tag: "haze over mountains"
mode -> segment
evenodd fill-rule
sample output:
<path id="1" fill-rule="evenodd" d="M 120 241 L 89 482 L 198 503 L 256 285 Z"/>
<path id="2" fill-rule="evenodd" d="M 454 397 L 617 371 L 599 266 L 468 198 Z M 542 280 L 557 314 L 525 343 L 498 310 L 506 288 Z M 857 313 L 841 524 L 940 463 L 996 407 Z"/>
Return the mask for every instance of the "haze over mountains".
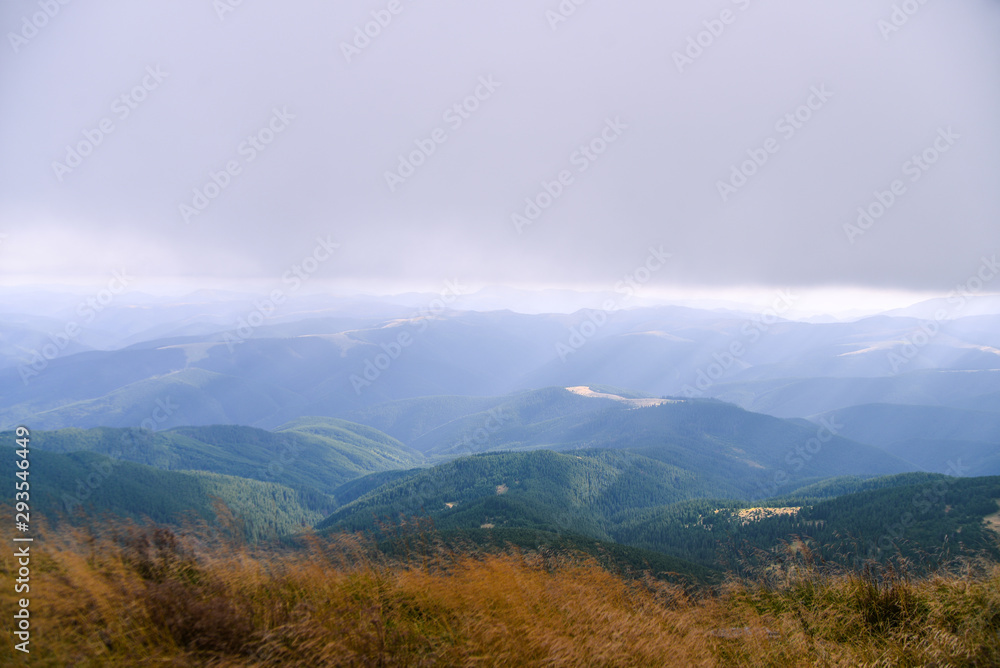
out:
<path id="1" fill-rule="evenodd" d="M 299 417 L 338 417 L 386 428 L 373 406 L 425 397 L 462 397 L 447 414 L 453 420 L 503 403 L 503 396 L 542 388 L 605 385 L 653 397 L 716 398 L 752 411 L 784 418 L 834 417 L 845 423 L 843 435 L 901 456 L 919 439 L 919 467 L 942 472 L 946 463 L 935 454 L 954 446 L 968 453 L 966 462 L 991 460 L 982 473 L 999 472 L 994 455 L 1000 409 L 1000 315 L 988 313 L 995 305 L 991 298 L 972 299 L 976 315 L 936 320 L 914 317 L 924 306 L 842 322 L 806 322 L 783 319 L 783 301 L 756 313 L 671 306 L 533 314 L 457 309 L 443 296 L 388 298 L 303 298 L 265 314 L 244 294 L 203 292 L 182 299 L 123 297 L 86 322 L 72 311 L 81 298 L 35 299 L 33 312 L 5 314 L 0 349 L 0 428 L 26 423 L 40 430 L 73 427 L 169 427 L 226 424 L 273 429 Z M 934 429 L 914 429 L 910 415 L 932 414 L 908 407 L 934 407 Z M 425 423 L 404 436 L 416 441 L 441 426 Z M 599 399 L 568 398 L 566 403 L 601 404 Z M 30 303 L 13 300 L 4 307 L 8 311 Z"/>
<path id="2" fill-rule="evenodd" d="M 230 512 L 248 539 L 290 538 L 304 529 L 366 531 L 417 517 L 430 518 L 445 535 L 498 546 L 560 544 L 711 581 L 736 537 L 766 551 L 792 535 L 812 536 L 810 546 L 832 560 L 860 552 L 845 540 L 866 542 L 868 556 L 939 553 L 942 537 L 961 535 L 960 551 L 992 550 L 988 526 L 999 496 L 1000 456 L 1000 320 L 993 298 L 975 298 L 942 317 L 935 302 L 866 317 L 791 317 L 790 294 L 781 291 L 767 307 L 655 305 L 536 313 L 458 308 L 458 294 L 445 292 L 378 298 L 307 295 L 280 304 L 240 293 L 201 291 L 180 299 L 125 293 L 91 316 L 80 296 L 38 293 L 9 301 L 0 340 L 0 430 L 29 425 L 38 452 L 34 500 L 52 522 L 80 521 L 79 512 L 219 524 Z M 910 532 L 914 542 L 878 545 L 901 500 L 930 497 Z M 743 513 L 756 503 L 766 508 L 748 527 Z M 566 293 L 545 296 L 567 305 Z"/>

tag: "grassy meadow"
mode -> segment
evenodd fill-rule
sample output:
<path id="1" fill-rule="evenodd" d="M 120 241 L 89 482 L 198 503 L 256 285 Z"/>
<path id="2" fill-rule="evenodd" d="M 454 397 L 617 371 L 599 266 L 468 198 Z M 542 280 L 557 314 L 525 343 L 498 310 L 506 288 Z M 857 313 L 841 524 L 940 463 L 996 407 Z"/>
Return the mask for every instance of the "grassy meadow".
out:
<path id="1" fill-rule="evenodd" d="M 938 573 L 914 579 L 893 565 L 843 573 L 799 557 L 779 560 L 758 574 L 711 587 L 672 582 L 649 573 L 617 574 L 602 568 L 592 556 L 544 551 L 455 549 L 423 531 L 413 538 L 423 546 L 405 558 L 389 558 L 361 534 L 306 535 L 298 546 L 252 545 L 204 526 L 178 529 L 111 521 L 100 530 L 64 527 L 41 537 L 34 545 L 31 587 L 32 640 L 30 657 L 15 651 L 10 640 L 0 649 L 2 665 L 93 666 L 990 666 L 1000 665 L 1000 566 L 985 561 L 956 563 Z M 0 560 L 4 580 L 12 584 L 17 566 L 8 552 Z M 13 585 L 0 589 L 3 610 L 15 609 Z"/>

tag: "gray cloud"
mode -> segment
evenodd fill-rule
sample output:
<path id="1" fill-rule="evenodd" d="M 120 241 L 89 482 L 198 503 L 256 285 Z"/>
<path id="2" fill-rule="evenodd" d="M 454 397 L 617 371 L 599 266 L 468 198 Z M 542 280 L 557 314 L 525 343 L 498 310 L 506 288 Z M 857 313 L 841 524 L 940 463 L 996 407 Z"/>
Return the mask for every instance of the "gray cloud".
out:
<path id="1" fill-rule="evenodd" d="M 0 140 L 0 257 L 8 275 L 103 276 L 124 263 L 144 277 L 246 278 L 264 281 L 281 273 L 328 233 L 342 244 L 342 254 L 323 276 L 359 285 L 397 281 L 435 285 L 452 276 L 479 283 L 611 285 L 643 260 L 650 244 L 665 244 L 674 258 L 650 286 L 835 285 L 946 291 L 997 250 L 996 220 L 1000 207 L 1000 97 L 998 93 L 1000 3 L 993 1 L 906 3 L 920 9 L 895 31 L 883 35 L 893 2 L 717 2 L 679 7 L 650 2 L 586 2 L 553 29 L 546 15 L 559 2 L 399 2 L 400 11 L 349 61 L 341 47 L 390 3 L 243 2 L 220 19 L 211 2 L 8 2 L 0 10 L 0 84 L 4 92 Z M 574 180 L 531 225 L 518 232 L 511 219 L 566 169 Z M 898 178 L 907 190 L 852 243 L 845 229 Z M 903 165 L 933 144 L 940 127 L 961 135 L 915 182 Z M 435 135 L 447 138 L 391 193 L 384 174 Z M 718 185 L 771 140 L 778 148 L 723 202 Z M 628 128 L 581 172 L 579 149 L 599 136 L 608 119 L 620 119 Z M 66 147 L 89 141 L 103 121 L 112 130 L 60 180 L 52 162 L 66 163 Z M 778 121 L 799 109 L 820 86 L 833 94 L 790 134 Z M 187 223 L 179 209 L 212 184 L 212 172 L 226 187 Z M 483 76 L 500 84 L 460 116 L 447 111 L 475 93 Z M 708 45 L 679 70 L 674 52 L 685 53 L 691 39 Z M 60 8 L 34 33 L 24 25 L 47 6 Z M 269 128 L 275 109 L 288 111 L 281 132 Z M 219 177 L 231 161 L 239 172 Z"/>

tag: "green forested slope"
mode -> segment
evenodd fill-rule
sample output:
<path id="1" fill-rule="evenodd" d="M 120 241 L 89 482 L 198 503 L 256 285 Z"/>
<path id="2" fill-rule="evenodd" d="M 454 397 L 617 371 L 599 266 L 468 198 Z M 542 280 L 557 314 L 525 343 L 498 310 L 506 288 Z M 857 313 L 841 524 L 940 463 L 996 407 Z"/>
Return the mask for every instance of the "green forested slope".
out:
<path id="1" fill-rule="evenodd" d="M 63 522 L 99 522 L 104 515 L 141 520 L 145 518 L 164 523 L 204 520 L 213 523 L 217 521 L 216 500 L 220 501 L 232 511 L 243 534 L 252 540 L 291 533 L 315 522 L 333 507 L 332 500 L 320 494 L 297 491 L 282 485 L 203 472 L 169 471 L 127 461 L 117 460 L 92 452 L 57 453 L 31 448 L 28 478 L 32 521 L 54 525 Z M 0 449 L 0 475 L 14 481 L 15 459 L 12 446 Z"/>
<path id="2" fill-rule="evenodd" d="M 393 439 L 370 428 L 341 421 L 303 423 L 301 431 L 293 427 L 279 433 L 241 426 L 182 427 L 156 432 L 140 429 L 95 428 L 32 432 L 32 448 L 54 452 L 90 451 L 133 462 L 170 470 L 199 470 L 277 483 L 300 489 L 312 489 L 328 495 L 339 485 L 369 472 L 411 467 L 420 463 L 422 457 Z M 0 433 L 0 442 L 13 443 L 12 432 Z"/>
<path id="3" fill-rule="evenodd" d="M 702 500 L 679 503 L 624 522 L 612 532 L 616 541 L 670 553 L 696 562 L 732 566 L 738 551 L 747 556 L 779 548 L 783 542 L 802 540 L 819 559 L 853 565 L 866 559 L 884 559 L 902 556 L 927 567 L 947 558 L 984 553 L 1000 556 L 997 533 L 988 529 L 982 518 L 997 512 L 1000 495 L 1000 477 L 956 478 L 936 475 L 916 483 L 891 485 L 820 500 L 798 500 L 799 512 L 756 519 L 739 515 L 752 504 Z M 785 499 L 759 505 L 769 507 L 788 507 L 794 500 Z"/>
<path id="4" fill-rule="evenodd" d="M 798 493 L 755 505 L 798 508 L 790 514 L 762 518 L 740 516 L 740 511 L 756 504 L 725 497 L 730 487 L 712 476 L 691 472 L 627 450 L 584 450 L 561 453 L 546 451 L 484 454 L 457 460 L 429 469 L 409 471 L 379 485 L 369 479 L 366 492 L 316 525 L 323 530 L 372 530 L 384 523 L 405 522 L 415 516 L 428 516 L 440 530 L 519 530 L 578 534 L 661 552 L 710 566 L 729 565 L 741 553 L 770 552 L 799 536 L 823 559 L 836 560 L 847 554 L 876 558 L 899 555 L 922 559 L 989 550 L 992 535 L 982 527 L 982 518 L 996 511 L 1000 490 L 999 478 L 960 478 L 918 473 L 870 479 L 841 478 L 803 488 Z"/>

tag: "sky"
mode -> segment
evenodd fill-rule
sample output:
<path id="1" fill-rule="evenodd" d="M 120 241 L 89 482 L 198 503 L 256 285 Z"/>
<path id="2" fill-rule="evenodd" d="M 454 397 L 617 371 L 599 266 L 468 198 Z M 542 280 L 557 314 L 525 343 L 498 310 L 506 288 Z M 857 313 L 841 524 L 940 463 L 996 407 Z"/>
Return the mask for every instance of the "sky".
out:
<path id="1" fill-rule="evenodd" d="M 138 286 L 267 286 L 295 267 L 305 267 L 314 284 L 365 292 L 435 290 L 456 279 L 466 285 L 609 290 L 625 276 L 638 280 L 650 295 L 716 295 L 794 287 L 851 306 L 864 294 L 923 296 L 964 286 L 1000 249 L 1000 0 L 720 1 L 692 3 L 590 0 L 391 0 L 356 2 L 224 0 L 125 1 L 9 0 L 0 6 L 0 280 L 4 285 L 108 281 L 115 271 L 128 270 Z"/>

